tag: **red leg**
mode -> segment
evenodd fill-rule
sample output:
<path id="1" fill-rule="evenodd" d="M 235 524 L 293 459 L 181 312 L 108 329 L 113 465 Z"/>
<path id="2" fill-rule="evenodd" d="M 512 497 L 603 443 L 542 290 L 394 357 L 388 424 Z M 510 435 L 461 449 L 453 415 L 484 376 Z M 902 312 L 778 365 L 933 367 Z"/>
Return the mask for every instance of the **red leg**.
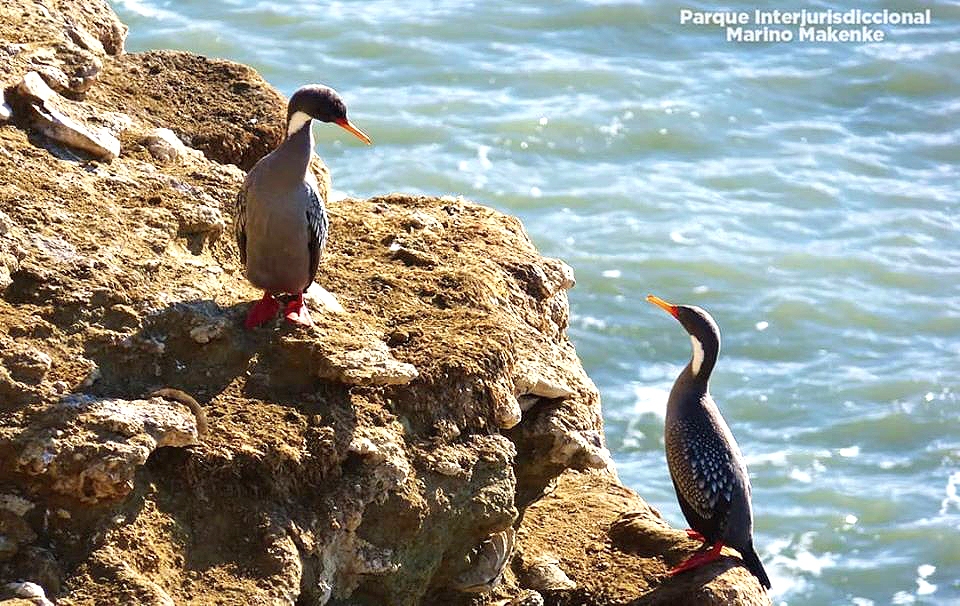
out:
<path id="1" fill-rule="evenodd" d="M 301 292 L 297 297 L 289 302 L 286 307 L 285 312 L 286 317 L 289 321 L 301 324 L 310 327 L 313 323 L 308 310 L 303 301 L 303 296 Z"/>
<path id="2" fill-rule="evenodd" d="M 695 554 L 691 557 L 676 567 L 670 570 L 668 574 L 672 576 L 681 572 L 699 567 L 720 558 L 720 553 L 723 546 L 723 542 L 717 541 L 710 550 Z"/>
<path id="3" fill-rule="evenodd" d="M 279 309 L 279 304 L 270 293 L 265 292 L 261 300 L 254 305 L 249 311 L 245 321 L 245 328 L 250 329 L 257 327 L 265 323 L 274 317 Z"/>
<path id="4" fill-rule="evenodd" d="M 699 532 L 695 530 L 691 529 L 686 529 L 686 533 L 688 538 L 700 541 L 704 543 L 708 543 L 707 542 L 706 538 Z"/>

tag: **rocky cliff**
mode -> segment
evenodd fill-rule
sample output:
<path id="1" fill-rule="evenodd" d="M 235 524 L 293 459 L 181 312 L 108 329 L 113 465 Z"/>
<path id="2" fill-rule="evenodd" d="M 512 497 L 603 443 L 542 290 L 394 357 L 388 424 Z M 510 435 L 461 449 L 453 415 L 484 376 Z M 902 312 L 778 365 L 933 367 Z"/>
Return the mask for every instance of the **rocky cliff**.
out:
<path id="1" fill-rule="evenodd" d="M 240 274 L 229 214 L 244 171 L 277 143 L 283 131 L 284 99 L 250 68 L 175 51 L 124 54 L 125 27 L 101 0 L 16 0 L 0 6 L 0 367 L 0 579 L 2 604 L 456 604 L 767 604 L 766 596 L 734 557 L 672 580 L 664 572 L 697 547 L 619 483 L 604 444 L 599 397 L 565 333 L 573 271 L 562 262 L 539 256 L 516 219 L 461 199 L 391 195 L 365 200 L 330 201 L 332 236 L 309 300 L 317 326 L 309 329 L 277 323 L 251 332 L 241 329 L 245 309 L 258 295 Z M 315 167 L 323 184 L 330 181 L 319 159 Z"/>

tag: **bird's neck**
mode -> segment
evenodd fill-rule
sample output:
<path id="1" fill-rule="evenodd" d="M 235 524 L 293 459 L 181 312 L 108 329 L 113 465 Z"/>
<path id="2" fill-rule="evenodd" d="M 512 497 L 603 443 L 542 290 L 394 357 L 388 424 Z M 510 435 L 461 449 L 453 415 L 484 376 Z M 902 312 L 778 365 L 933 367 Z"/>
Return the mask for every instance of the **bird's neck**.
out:
<path id="1" fill-rule="evenodd" d="M 674 383 L 668 398 L 666 413 L 666 420 L 668 425 L 680 418 L 688 418 L 692 415 L 698 415 L 703 413 L 704 402 L 709 392 L 709 375 L 694 375 L 690 363 L 681 372 Z"/>
<path id="2" fill-rule="evenodd" d="M 690 372 L 693 380 L 704 385 L 708 384 L 711 373 L 716 363 L 719 351 L 718 347 L 710 340 L 703 342 L 695 336 L 691 335 L 692 357 L 685 370 Z"/>
<path id="3" fill-rule="evenodd" d="M 310 161 L 314 144 L 311 125 L 312 120 L 309 115 L 299 111 L 292 114 L 288 120 L 287 129 L 287 136 L 281 144 L 285 158 L 285 165 L 293 172 L 301 176 L 306 174 Z"/>
<path id="4" fill-rule="evenodd" d="M 710 369 L 701 368 L 701 372 L 694 374 L 692 366 L 692 359 L 681 372 L 677 379 L 677 383 L 683 383 L 686 388 L 698 394 L 703 394 L 709 392 Z"/>
<path id="5" fill-rule="evenodd" d="M 309 128 L 313 117 L 302 111 L 296 111 L 288 116 L 286 137 L 290 137 L 304 128 L 304 127 Z"/>
<path id="6" fill-rule="evenodd" d="M 698 348 L 698 342 L 694 339 L 694 347 L 691 359 L 678 376 L 671 391 L 670 401 L 690 400 L 694 402 L 699 401 L 701 397 L 709 392 L 709 380 L 717 358 L 717 350 Z"/>
<path id="7" fill-rule="evenodd" d="M 691 334 L 691 339 L 693 352 L 690 360 L 677 378 L 669 395 L 666 414 L 668 425 L 678 418 L 687 418 L 708 413 L 705 407 L 709 399 L 709 381 L 719 353 L 719 344 L 711 339 L 702 342 Z"/>

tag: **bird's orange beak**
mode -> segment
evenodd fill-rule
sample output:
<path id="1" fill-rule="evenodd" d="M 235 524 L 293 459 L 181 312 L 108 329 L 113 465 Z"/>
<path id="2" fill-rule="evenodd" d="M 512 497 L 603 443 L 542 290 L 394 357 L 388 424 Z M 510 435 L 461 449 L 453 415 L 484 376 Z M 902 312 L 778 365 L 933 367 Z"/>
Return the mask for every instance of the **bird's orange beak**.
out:
<path id="1" fill-rule="evenodd" d="M 677 306 L 671 304 L 651 294 L 646 297 L 647 301 L 656 305 L 660 307 L 669 313 L 676 318 L 678 318 L 678 310 Z"/>
<path id="2" fill-rule="evenodd" d="M 354 135 L 368 145 L 372 143 L 372 140 L 362 131 L 351 123 L 346 119 L 338 120 L 335 123 Z"/>

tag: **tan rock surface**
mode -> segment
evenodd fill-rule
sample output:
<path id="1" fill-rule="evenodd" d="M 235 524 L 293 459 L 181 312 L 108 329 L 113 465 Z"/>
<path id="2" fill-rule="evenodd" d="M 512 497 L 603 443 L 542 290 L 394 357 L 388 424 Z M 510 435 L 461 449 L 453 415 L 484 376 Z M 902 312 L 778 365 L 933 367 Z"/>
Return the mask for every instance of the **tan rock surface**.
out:
<path id="1" fill-rule="evenodd" d="M 757 581 L 741 564 L 735 551 L 723 551 L 728 556 L 702 568 L 672 577 L 666 573 L 698 549 L 700 544 L 687 538 L 685 532 L 668 526 L 659 513 L 634 493 L 609 477 L 568 471 L 561 475 L 549 493 L 527 509 L 518 533 L 514 570 L 520 586 L 540 590 L 547 604 L 594 606 L 622 605 L 639 606 L 719 606 L 731 604 L 769 605 L 770 601 Z M 568 578 L 573 587 L 563 588 L 563 577 Z M 546 586 L 554 583 L 555 590 Z"/>

